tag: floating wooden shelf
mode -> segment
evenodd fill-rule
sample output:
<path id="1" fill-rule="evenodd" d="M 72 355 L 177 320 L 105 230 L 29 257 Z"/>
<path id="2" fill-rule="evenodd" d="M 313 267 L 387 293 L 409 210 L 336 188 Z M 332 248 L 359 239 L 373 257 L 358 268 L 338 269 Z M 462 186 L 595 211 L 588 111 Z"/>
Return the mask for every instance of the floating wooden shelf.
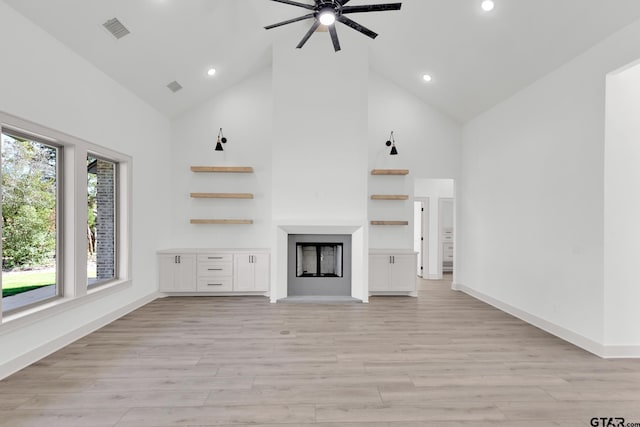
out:
<path id="1" fill-rule="evenodd" d="M 227 224 L 232 225 L 230 224 L 237 225 L 248 225 L 253 224 L 253 220 L 231 219 L 193 219 L 189 222 L 192 224 L 221 224 L 225 225 Z"/>
<path id="2" fill-rule="evenodd" d="M 409 225 L 409 221 L 371 221 L 371 225 L 388 226 L 405 226 Z"/>
<path id="3" fill-rule="evenodd" d="M 253 173 L 254 171 L 252 167 L 242 167 L 238 166 L 234 167 L 228 166 L 191 166 L 191 172 L 199 172 L 222 173 Z"/>
<path id="4" fill-rule="evenodd" d="M 372 195 L 370 200 L 408 200 L 410 196 L 406 195 Z"/>
<path id="5" fill-rule="evenodd" d="M 373 169 L 371 172 L 372 175 L 407 175 L 409 174 L 409 170 L 407 169 Z"/>
<path id="6" fill-rule="evenodd" d="M 254 198 L 253 194 L 249 193 L 191 193 L 190 196 L 191 198 L 210 199 L 252 199 Z"/>

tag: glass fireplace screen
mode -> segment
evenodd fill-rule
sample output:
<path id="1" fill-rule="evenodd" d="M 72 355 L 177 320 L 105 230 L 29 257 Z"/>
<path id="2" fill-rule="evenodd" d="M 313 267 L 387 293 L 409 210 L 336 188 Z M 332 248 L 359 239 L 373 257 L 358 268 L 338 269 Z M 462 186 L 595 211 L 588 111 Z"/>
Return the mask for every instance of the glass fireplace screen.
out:
<path id="1" fill-rule="evenodd" d="M 297 243 L 296 252 L 296 277 L 343 277 L 343 243 Z"/>

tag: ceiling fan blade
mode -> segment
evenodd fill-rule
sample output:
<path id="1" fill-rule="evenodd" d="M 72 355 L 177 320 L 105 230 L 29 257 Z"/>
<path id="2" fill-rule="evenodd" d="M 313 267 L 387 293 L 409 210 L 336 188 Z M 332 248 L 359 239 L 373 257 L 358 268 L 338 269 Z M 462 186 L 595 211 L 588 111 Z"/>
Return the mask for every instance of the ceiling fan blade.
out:
<path id="1" fill-rule="evenodd" d="M 351 0 L 337 0 L 340 5 L 344 6 L 346 4 Z"/>
<path id="2" fill-rule="evenodd" d="M 349 13 L 372 12 L 377 12 L 397 10 L 401 10 L 402 3 L 389 3 L 387 4 L 364 5 L 358 6 L 346 6 L 342 8 L 342 13 L 345 14 Z"/>
<path id="3" fill-rule="evenodd" d="M 317 29 L 321 23 L 317 20 L 316 19 L 314 23 L 312 26 L 297 46 L 296 46 L 298 49 L 303 47 L 308 40 L 313 34 Z"/>
<path id="4" fill-rule="evenodd" d="M 340 22 L 364 34 L 373 39 L 375 39 L 378 35 L 378 34 L 367 28 L 344 16 L 340 15 L 336 19 Z"/>
<path id="5" fill-rule="evenodd" d="M 291 5 L 303 8 L 310 10 L 315 10 L 315 6 L 302 3 L 290 0 L 271 0 L 273 1 Z"/>
<path id="6" fill-rule="evenodd" d="M 334 48 L 335 52 L 337 52 L 341 50 L 340 42 L 339 41 L 336 28 L 335 29 L 335 25 L 330 25 L 328 28 Z"/>
<path id="7" fill-rule="evenodd" d="M 314 17 L 314 13 L 310 13 L 310 14 L 284 21 L 264 27 L 264 28 L 268 30 L 274 28 L 288 24 L 300 21 Z"/>

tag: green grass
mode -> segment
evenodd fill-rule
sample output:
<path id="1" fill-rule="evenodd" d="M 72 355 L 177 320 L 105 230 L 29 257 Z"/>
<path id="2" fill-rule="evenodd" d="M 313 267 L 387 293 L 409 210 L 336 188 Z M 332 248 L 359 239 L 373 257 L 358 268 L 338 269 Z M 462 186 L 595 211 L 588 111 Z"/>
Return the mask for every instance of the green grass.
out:
<path id="1" fill-rule="evenodd" d="M 56 273 L 53 271 L 24 271 L 20 272 L 2 272 L 2 296 L 6 297 L 33 290 L 46 286 L 53 285 L 56 283 Z M 95 278 L 96 276 L 96 270 L 94 266 L 88 268 L 88 276 Z"/>
<path id="2" fill-rule="evenodd" d="M 34 272 L 27 271 L 21 272 L 3 273 L 2 282 L 2 296 L 5 297 L 36 289 L 38 288 L 55 284 L 56 280 L 56 275 L 54 271 L 45 272 L 35 271 Z"/>
<path id="3" fill-rule="evenodd" d="M 3 297 L 7 297 L 25 292 L 26 292 L 40 288 L 47 285 L 40 285 L 36 286 L 31 286 L 17 287 L 9 289 L 3 289 L 2 294 Z"/>

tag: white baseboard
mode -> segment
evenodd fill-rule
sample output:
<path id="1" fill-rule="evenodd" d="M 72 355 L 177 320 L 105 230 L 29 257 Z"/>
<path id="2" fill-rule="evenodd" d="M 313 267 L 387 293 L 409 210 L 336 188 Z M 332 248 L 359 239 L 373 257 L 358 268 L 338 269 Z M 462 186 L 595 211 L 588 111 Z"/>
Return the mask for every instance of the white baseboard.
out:
<path id="1" fill-rule="evenodd" d="M 599 343 L 563 327 L 555 324 L 531 314 L 459 283 L 452 285 L 452 289 L 460 291 L 465 293 L 500 310 L 509 314 L 570 343 L 602 358 L 636 358 L 640 357 L 640 346 L 606 346 Z"/>
<path id="2" fill-rule="evenodd" d="M 29 352 L 24 354 L 17 358 L 0 366 L 0 380 L 7 377 L 57 351 L 79 339 L 105 326 L 123 316 L 157 299 L 158 293 L 153 293 L 142 298 L 74 330 Z"/>
<path id="3" fill-rule="evenodd" d="M 601 357 L 609 359 L 618 358 L 640 358 L 640 345 L 631 345 L 627 346 L 621 345 L 603 345 L 603 353 Z"/>

